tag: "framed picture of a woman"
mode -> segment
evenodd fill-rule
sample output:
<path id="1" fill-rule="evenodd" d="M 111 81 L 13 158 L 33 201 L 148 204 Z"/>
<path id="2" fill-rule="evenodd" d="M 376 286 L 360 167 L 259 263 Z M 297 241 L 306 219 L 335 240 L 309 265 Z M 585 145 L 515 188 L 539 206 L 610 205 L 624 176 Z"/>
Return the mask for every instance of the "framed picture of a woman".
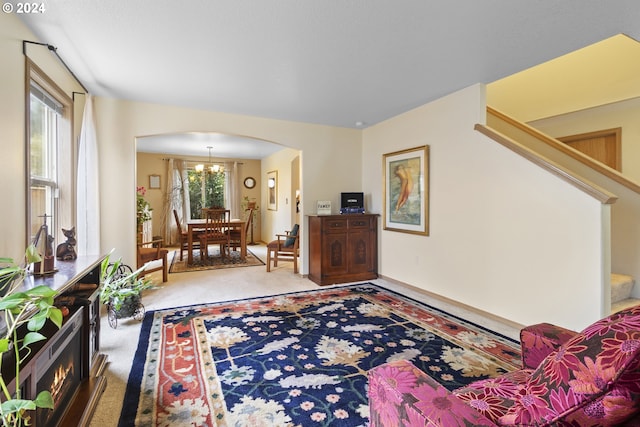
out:
<path id="1" fill-rule="evenodd" d="M 383 154 L 383 222 L 383 229 L 423 235 L 429 235 L 428 209 L 429 199 L 428 185 L 429 145 Z"/>

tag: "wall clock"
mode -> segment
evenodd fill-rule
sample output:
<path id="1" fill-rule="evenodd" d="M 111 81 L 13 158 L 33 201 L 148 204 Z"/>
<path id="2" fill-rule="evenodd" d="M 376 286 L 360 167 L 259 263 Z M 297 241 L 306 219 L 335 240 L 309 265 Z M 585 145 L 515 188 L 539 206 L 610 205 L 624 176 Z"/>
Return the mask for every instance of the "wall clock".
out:
<path id="1" fill-rule="evenodd" d="M 252 177 L 246 177 L 244 181 L 244 186 L 249 189 L 251 189 L 255 187 L 256 183 L 255 179 Z"/>

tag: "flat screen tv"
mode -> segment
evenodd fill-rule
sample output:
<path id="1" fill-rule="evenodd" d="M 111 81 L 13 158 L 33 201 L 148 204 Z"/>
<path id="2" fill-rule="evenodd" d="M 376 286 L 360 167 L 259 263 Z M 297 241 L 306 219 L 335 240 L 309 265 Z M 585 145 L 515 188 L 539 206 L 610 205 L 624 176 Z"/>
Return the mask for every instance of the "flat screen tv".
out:
<path id="1" fill-rule="evenodd" d="M 364 208 L 364 197 L 362 192 L 341 192 L 341 208 Z"/>

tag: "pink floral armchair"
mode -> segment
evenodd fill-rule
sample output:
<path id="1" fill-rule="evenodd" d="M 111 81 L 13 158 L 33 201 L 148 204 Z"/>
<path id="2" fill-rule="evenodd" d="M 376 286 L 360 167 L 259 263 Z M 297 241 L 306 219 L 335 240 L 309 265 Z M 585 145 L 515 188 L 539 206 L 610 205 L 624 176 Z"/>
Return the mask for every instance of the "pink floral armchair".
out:
<path id="1" fill-rule="evenodd" d="M 410 426 L 448 427 L 461 426 L 626 426 L 640 426 L 640 305 L 599 320 L 579 333 L 544 323 L 524 328 L 521 332 L 523 368 L 492 379 L 481 380 L 451 392 L 407 361 L 388 362 L 369 371 L 369 403 L 371 415 L 371 427 Z"/>

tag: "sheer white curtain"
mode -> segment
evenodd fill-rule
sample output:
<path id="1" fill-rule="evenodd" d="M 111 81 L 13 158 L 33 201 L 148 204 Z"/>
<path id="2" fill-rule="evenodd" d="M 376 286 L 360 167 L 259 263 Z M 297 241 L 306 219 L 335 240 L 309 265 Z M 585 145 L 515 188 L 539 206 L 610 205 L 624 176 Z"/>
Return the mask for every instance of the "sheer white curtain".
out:
<path id="1" fill-rule="evenodd" d="M 174 216 L 173 211 L 176 211 L 179 219 L 184 226 L 187 220 L 191 217 L 188 184 L 187 164 L 184 160 L 176 159 L 168 159 L 166 175 L 168 177 L 167 181 L 166 196 L 164 205 L 165 209 L 164 216 L 165 220 L 164 233 L 165 244 L 175 244 L 179 242 L 177 226 Z"/>
<path id="2" fill-rule="evenodd" d="M 242 218 L 241 205 L 241 190 L 239 180 L 239 162 L 224 162 L 225 177 L 224 194 L 224 199 L 226 202 L 226 208 L 230 210 L 231 218 Z"/>
<path id="3" fill-rule="evenodd" d="M 100 215 L 98 155 L 95 120 L 93 112 L 93 97 L 87 93 L 83 116 L 78 151 L 77 195 L 76 208 L 76 238 L 77 242 L 76 251 L 79 255 L 91 255 L 100 253 Z"/>

